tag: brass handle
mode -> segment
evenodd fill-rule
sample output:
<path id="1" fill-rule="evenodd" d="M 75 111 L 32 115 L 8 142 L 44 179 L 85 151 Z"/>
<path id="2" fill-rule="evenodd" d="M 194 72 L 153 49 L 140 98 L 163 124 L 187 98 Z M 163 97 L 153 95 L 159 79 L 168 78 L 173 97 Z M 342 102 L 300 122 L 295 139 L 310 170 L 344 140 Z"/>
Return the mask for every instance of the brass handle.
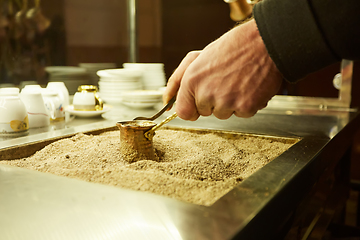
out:
<path id="1" fill-rule="evenodd" d="M 103 110 L 103 100 L 95 93 L 94 92 L 95 100 L 95 110 L 98 111 Z"/>
<path id="2" fill-rule="evenodd" d="M 156 119 L 160 116 L 173 105 L 176 100 L 176 94 L 161 110 L 151 117 L 137 117 L 132 120 L 148 120 L 152 121 Z"/>
<path id="3" fill-rule="evenodd" d="M 176 112 L 174 113 L 158 124 L 153 127 L 153 128 L 148 131 L 144 133 L 144 135 L 147 139 L 151 141 L 154 135 L 155 135 L 155 131 L 161 127 L 165 124 L 169 122 L 177 117 L 177 113 Z"/>

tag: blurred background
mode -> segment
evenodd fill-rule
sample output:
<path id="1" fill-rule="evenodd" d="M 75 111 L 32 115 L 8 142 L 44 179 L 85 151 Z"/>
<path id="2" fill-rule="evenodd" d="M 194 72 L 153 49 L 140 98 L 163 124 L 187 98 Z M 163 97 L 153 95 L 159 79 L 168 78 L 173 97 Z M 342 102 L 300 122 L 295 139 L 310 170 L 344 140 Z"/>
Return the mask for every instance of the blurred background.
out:
<path id="1" fill-rule="evenodd" d="M 1 47 L 1 83 L 9 82 L 17 84 L 23 80 L 35 80 L 41 83 L 47 80 L 42 69 L 46 66 L 77 66 L 81 63 L 116 63 L 118 67 L 129 60 L 129 50 L 127 6 L 127 0 L 71 0 L 41 1 L 39 5 L 43 16 L 49 21 L 49 27 L 40 30 L 36 29 L 29 30 L 26 15 L 22 23 L 18 13 L 24 10 L 24 15 L 36 5 L 36 0 L 2 0 L 2 19 L 7 18 L 7 24 L 2 24 Z M 166 72 L 169 76 L 189 50 L 200 50 L 209 43 L 234 26 L 234 22 L 229 17 L 229 5 L 220 0 L 174 1 L 148 0 L 137 0 L 137 6 L 138 62 L 160 62 L 165 63 Z M 19 20 L 19 24 L 14 23 Z"/>
<path id="2" fill-rule="evenodd" d="M 122 67 L 123 63 L 129 62 L 129 44 L 127 0 L 61 0 L 51 1 L 29 0 L 0 0 L 0 86 L 18 86 L 25 81 L 32 81 L 45 86 L 49 80 L 49 74 L 45 68 L 51 66 L 79 66 L 83 63 L 110 63 L 117 67 Z M 228 4 L 221 0 L 137 0 L 137 39 L 138 55 L 137 62 L 144 63 L 164 63 L 166 77 L 170 76 L 187 52 L 201 49 L 237 24 L 229 17 L 230 11 Z M 285 82 L 279 94 L 286 94 L 300 96 L 331 97 L 338 97 L 338 90 L 333 87 L 332 79 L 339 72 L 340 64 L 335 64 L 315 74 L 310 75 L 303 81 L 290 85 Z M 354 65 L 352 107 L 358 107 L 360 103 L 360 95 L 357 91 L 360 87 L 359 65 L 356 61 Z M 360 157 L 360 133 L 357 133 L 354 143 L 353 155 L 356 160 Z M 355 178 L 360 179 L 360 172 L 354 170 L 353 174 Z M 323 78 L 330 80 L 324 83 Z"/>

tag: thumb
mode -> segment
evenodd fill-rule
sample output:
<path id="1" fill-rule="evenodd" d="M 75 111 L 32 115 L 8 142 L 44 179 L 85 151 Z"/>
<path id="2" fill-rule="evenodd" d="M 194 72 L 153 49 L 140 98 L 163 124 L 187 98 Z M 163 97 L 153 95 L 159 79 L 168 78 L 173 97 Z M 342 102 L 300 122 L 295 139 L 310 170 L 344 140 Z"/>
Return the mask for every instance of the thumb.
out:
<path id="1" fill-rule="evenodd" d="M 169 102 L 172 97 L 176 95 L 180 87 L 181 81 L 184 74 L 187 68 L 198 56 L 201 52 L 202 51 L 190 51 L 186 56 L 175 70 L 169 79 L 167 85 L 166 89 L 163 95 L 163 103 L 166 104 Z"/>

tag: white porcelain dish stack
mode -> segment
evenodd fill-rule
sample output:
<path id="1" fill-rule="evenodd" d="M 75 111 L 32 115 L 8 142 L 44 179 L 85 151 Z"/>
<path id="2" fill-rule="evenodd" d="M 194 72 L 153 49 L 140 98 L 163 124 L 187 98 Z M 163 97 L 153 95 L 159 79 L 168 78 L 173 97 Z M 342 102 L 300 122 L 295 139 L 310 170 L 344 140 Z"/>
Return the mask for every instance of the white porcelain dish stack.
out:
<path id="1" fill-rule="evenodd" d="M 148 90 L 156 90 L 166 85 L 166 78 L 164 68 L 164 64 L 162 63 L 124 63 L 123 66 L 126 69 L 134 69 L 139 70 L 143 72 L 143 80 L 142 78 L 143 85 L 143 89 Z"/>
<path id="2" fill-rule="evenodd" d="M 117 104 L 122 103 L 121 93 L 129 91 L 140 90 L 143 88 L 142 81 L 142 71 L 130 69 L 119 68 L 113 69 L 101 70 L 97 72 L 99 79 L 98 86 L 99 84 L 99 94 L 102 100 L 109 104 Z"/>
<path id="3" fill-rule="evenodd" d="M 85 68 L 72 66 L 49 66 L 51 67 L 46 67 L 45 70 L 50 74 L 49 81 L 50 82 L 64 82 L 64 83 L 68 90 L 70 95 L 73 95 L 77 90 L 78 86 L 83 85 L 87 85 L 91 84 L 91 80 L 89 74 Z"/>
<path id="4" fill-rule="evenodd" d="M 150 108 L 162 102 L 162 97 L 163 93 L 162 91 L 154 90 L 139 90 L 137 91 L 130 91 L 121 93 L 122 103 L 123 104 L 129 107 L 136 108 Z"/>

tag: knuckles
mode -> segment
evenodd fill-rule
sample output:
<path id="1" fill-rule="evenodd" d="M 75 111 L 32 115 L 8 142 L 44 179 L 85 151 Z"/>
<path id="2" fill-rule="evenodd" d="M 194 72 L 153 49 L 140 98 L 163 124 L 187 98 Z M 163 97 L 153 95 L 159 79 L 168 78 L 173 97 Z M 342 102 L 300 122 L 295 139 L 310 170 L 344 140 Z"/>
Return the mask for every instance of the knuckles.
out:
<path id="1" fill-rule="evenodd" d="M 197 120 L 200 116 L 195 108 L 191 108 L 189 107 L 185 108 L 181 107 L 183 105 L 177 104 L 176 107 L 176 112 L 179 118 L 180 118 L 184 120 L 188 120 L 193 121 Z"/>

